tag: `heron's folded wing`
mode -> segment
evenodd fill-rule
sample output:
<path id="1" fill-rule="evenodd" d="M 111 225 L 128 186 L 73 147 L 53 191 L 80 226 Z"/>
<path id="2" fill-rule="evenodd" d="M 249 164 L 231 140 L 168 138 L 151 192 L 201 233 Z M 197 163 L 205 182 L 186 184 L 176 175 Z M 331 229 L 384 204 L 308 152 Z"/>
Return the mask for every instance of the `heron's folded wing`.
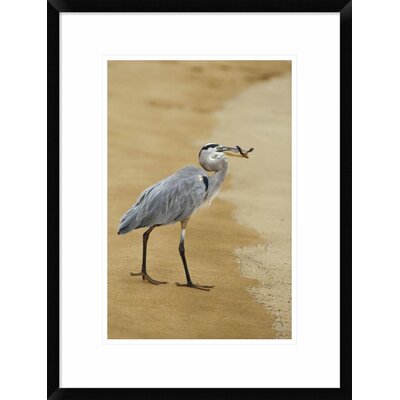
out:
<path id="1" fill-rule="evenodd" d="M 131 207 L 121 218 L 119 228 L 119 233 L 126 233 L 132 230 L 147 225 L 142 225 L 143 213 L 145 206 L 148 201 L 148 197 L 150 193 L 154 191 L 163 181 L 160 181 L 143 191 L 138 197 L 135 203 Z"/>
<path id="2" fill-rule="evenodd" d="M 204 171 L 196 167 L 185 167 L 173 175 L 157 183 L 144 191 L 138 198 L 136 202 L 121 219 L 120 227 L 124 226 L 126 231 L 142 227 L 146 227 L 169 224 L 186 219 L 202 204 L 208 189 L 208 178 Z"/>
<path id="3" fill-rule="evenodd" d="M 206 194 L 206 186 L 202 175 L 198 173 L 199 172 L 185 175 L 176 174 L 163 181 L 148 194 L 143 200 L 139 206 L 143 226 L 161 225 L 168 224 L 183 220 L 189 217 L 201 204 Z"/>

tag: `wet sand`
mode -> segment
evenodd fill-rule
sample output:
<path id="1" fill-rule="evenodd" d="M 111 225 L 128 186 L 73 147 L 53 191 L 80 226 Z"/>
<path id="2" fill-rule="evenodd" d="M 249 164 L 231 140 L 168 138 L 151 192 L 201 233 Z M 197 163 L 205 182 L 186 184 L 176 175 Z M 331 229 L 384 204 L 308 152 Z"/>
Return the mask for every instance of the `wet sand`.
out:
<path id="1" fill-rule="evenodd" d="M 284 188 L 290 181 L 290 164 L 283 170 L 278 151 L 290 152 L 290 133 L 280 150 L 263 154 L 261 150 L 263 141 L 249 135 L 266 121 L 248 118 L 241 135 L 231 136 L 221 123 L 226 117 L 229 121 L 229 108 L 235 100 L 248 110 L 254 109 L 252 96 L 241 98 L 248 90 L 274 82 L 275 78 L 284 78 L 290 70 L 290 62 L 150 62 L 110 61 L 109 65 L 108 88 L 108 338 L 114 339 L 165 338 L 270 338 L 290 336 L 290 328 L 281 329 L 275 310 L 271 305 L 276 299 L 268 302 L 268 295 L 252 296 L 251 291 L 263 291 L 267 286 L 274 287 L 276 278 L 264 272 L 284 264 L 290 272 L 290 231 L 286 238 L 291 215 L 270 207 L 283 201 L 290 210 L 290 193 L 280 189 L 275 192 L 256 191 L 258 196 L 272 196 L 254 208 L 248 196 L 259 184 L 258 168 L 271 168 L 268 177 L 279 186 L 280 176 L 284 181 Z M 201 145 L 211 141 L 257 148 L 250 159 L 231 159 L 227 179 L 218 197 L 209 208 L 199 212 L 190 220 L 186 235 L 186 253 L 193 282 L 216 285 L 210 292 L 206 292 L 175 286 L 175 282 L 185 282 L 184 274 L 178 250 L 180 228 L 179 224 L 156 228 L 151 235 L 148 248 L 148 271 L 153 278 L 168 281 L 169 285 L 155 286 L 129 275 L 131 271 L 140 271 L 143 228 L 120 237 L 116 233 L 119 220 L 142 190 L 187 164 L 197 165 L 197 154 Z M 255 256 L 266 243 L 276 243 L 275 260 L 260 261 Z M 243 274 L 243 267 L 251 272 L 260 268 L 266 270 L 260 275 Z M 255 160 L 258 154 L 265 161 L 269 155 L 274 158 L 264 165 Z M 272 223 L 271 228 L 257 226 L 257 220 Z M 283 290 L 290 291 L 290 275 Z M 242 166 L 248 174 L 243 184 Z M 286 219 L 284 224 L 277 223 L 282 217 Z M 258 103 L 263 93 L 257 93 Z M 257 218 L 257 213 L 262 213 L 263 218 Z M 277 192 L 282 196 L 276 199 Z"/>

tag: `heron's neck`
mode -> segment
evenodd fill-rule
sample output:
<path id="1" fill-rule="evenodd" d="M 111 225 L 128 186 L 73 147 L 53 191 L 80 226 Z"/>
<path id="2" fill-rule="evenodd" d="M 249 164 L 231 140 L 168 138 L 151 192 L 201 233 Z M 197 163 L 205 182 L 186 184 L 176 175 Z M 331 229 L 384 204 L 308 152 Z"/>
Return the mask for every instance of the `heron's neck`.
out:
<path id="1" fill-rule="evenodd" d="M 211 200 L 217 195 L 223 183 L 226 176 L 228 167 L 228 163 L 224 161 L 223 166 L 224 167 L 213 174 L 213 175 L 209 177 L 209 188 L 208 192 L 207 197 Z"/>

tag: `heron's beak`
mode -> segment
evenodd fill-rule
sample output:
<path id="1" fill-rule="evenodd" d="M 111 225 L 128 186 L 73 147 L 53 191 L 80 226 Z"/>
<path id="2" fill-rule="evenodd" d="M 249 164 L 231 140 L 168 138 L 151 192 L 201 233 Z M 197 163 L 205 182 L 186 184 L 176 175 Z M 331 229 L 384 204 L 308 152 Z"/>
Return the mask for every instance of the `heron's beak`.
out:
<path id="1" fill-rule="evenodd" d="M 252 152 L 255 148 L 250 148 L 249 150 L 243 149 L 239 146 L 232 147 L 221 145 L 217 147 L 217 151 L 223 152 L 227 153 L 227 155 L 235 157 L 243 157 L 248 158 L 248 153 Z"/>

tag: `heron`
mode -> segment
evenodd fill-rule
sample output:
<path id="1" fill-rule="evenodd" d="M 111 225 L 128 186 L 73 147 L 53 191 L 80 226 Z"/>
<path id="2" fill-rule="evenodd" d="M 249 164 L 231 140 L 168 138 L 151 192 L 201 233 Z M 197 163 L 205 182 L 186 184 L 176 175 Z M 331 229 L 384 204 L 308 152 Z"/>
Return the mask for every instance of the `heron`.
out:
<path id="1" fill-rule="evenodd" d="M 186 228 L 190 218 L 199 208 L 210 205 L 213 200 L 217 195 L 226 177 L 228 166 L 226 155 L 243 157 L 248 158 L 248 154 L 255 149 L 245 150 L 238 146 L 233 147 L 212 143 L 208 143 L 201 147 L 198 157 L 198 161 L 202 168 L 194 166 L 186 166 L 168 177 L 156 183 L 143 191 L 132 206 L 121 218 L 117 234 L 124 234 L 140 228 L 148 228 L 143 235 L 143 250 L 141 271 L 137 273 L 131 272 L 131 276 L 141 276 L 143 280 L 155 285 L 164 284 L 168 282 L 153 280 L 147 272 L 146 258 L 147 252 L 147 245 L 150 234 L 156 227 L 181 222 L 181 228 L 179 250 L 186 278 L 186 283 L 176 283 L 177 286 L 183 286 L 208 291 L 215 285 L 202 285 L 193 283 L 189 271 L 185 253 L 185 238 Z"/>

